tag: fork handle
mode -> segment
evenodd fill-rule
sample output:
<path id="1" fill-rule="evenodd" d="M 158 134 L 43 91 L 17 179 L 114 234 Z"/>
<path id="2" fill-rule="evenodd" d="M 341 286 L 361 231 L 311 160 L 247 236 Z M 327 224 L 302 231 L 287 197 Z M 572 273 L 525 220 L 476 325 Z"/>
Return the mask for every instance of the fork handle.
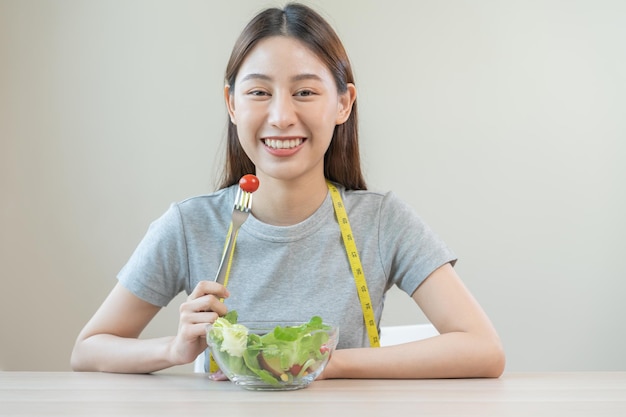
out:
<path id="1" fill-rule="evenodd" d="M 238 228 L 231 227 L 231 229 L 226 247 L 224 250 L 220 264 L 214 281 L 224 285 L 225 280 L 228 269 L 228 265 L 233 254 L 234 248 L 234 243 L 238 232 Z"/>

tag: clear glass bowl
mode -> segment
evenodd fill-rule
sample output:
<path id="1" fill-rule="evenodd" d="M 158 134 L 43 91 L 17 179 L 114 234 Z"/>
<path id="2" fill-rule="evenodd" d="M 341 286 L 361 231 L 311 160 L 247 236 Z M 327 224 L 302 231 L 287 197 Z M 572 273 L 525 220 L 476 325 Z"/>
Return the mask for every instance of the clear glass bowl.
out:
<path id="1" fill-rule="evenodd" d="M 293 390 L 305 388 L 317 378 L 324 369 L 338 342 L 339 330 L 338 326 L 324 323 L 323 329 L 299 331 L 305 323 L 285 323 L 241 322 L 247 330 L 247 335 L 242 336 L 238 331 L 236 339 L 225 335 L 223 330 L 208 324 L 206 338 L 210 352 L 216 363 L 229 380 L 246 389 L 253 390 Z"/>

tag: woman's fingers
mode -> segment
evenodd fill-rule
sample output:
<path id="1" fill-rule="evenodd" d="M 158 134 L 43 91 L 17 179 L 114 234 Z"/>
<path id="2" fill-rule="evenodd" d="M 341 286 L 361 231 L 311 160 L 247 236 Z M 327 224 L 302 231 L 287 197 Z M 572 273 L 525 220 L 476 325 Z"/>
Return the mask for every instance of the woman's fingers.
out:
<path id="1" fill-rule="evenodd" d="M 181 316 L 185 312 L 214 312 L 221 316 L 227 313 L 227 309 L 222 300 L 229 296 L 229 292 L 223 285 L 210 281 L 202 281 L 196 285 L 196 286 L 185 302 L 181 304 L 180 309 Z"/>
<path id="2" fill-rule="evenodd" d="M 226 314 L 228 310 L 222 300 L 228 297 L 229 293 L 223 285 L 210 281 L 201 281 L 194 289 L 184 302 L 180 304 L 179 313 L 179 326 L 178 333 L 173 342 L 173 349 L 175 357 L 174 363 L 187 363 L 194 360 L 201 352 L 207 348 L 206 337 L 206 326 L 211 323 L 214 323 L 217 318 Z"/>
<path id="3" fill-rule="evenodd" d="M 181 304 L 180 309 L 181 316 L 184 314 L 208 312 L 214 312 L 221 316 L 227 313 L 228 310 L 224 303 L 216 296 L 211 294 L 212 295 L 206 295 L 193 299 L 189 299 Z"/>
<path id="4" fill-rule="evenodd" d="M 201 281 L 194 289 L 184 302 L 180 304 L 179 313 L 179 326 L 178 333 L 175 339 L 175 345 L 174 349 L 177 357 L 181 363 L 187 363 L 195 359 L 198 354 L 207 348 L 206 339 L 206 326 L 211 323 L 214 323 L 217 318 L 226 314 L 228 310 L 222 299 L 228 297 L 229 293 L 223 285 L 209 281 Z"/>
<path id="5" fill-rule="evenodd" d="M 198 324 L 210 324 L 214 323 L 219 316 L 219 314 L 215 312 L 211 311 L 203 312 L 193 312 L 183 311 L 180 316 L 181 322 L 191 325 Z"/>
<path id="6" fill-rule="evenodd" d="M 229 294 L 228 290 L 222 285 L 218 283 L 211 281 L 200 281 L 189 296 L 187 300 L 195 299 L 201 297 L 205 295 L 214 295 L 218 298 L 228 298 Z"/>
<path id="7" fill-rule="evenodd" d="M 209 378 L 212 380 L 217 381 L 224 381 L 228 380 L 228 379 L 224 373 L 220 370 L 217 371 L 209 374 Z"/>
<path id="8" fill-rule="evenodd" d="M 196 323 L 186 325 L 181 331 L 181 337 L 185 340 L 193 341 L 199 343 L 201 350 L 205 350 L 207 346 L 206 339 L 207 323 Z"/>

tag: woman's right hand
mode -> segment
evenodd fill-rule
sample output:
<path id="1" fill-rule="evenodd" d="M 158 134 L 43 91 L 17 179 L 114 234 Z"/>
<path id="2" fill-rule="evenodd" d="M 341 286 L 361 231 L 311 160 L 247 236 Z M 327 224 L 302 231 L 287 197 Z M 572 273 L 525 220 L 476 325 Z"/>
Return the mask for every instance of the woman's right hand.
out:
<path id="1" fill-rule="evenodd" d="M 214 322 L 218 317 L 226 314 L 228 310 L 222 300 L 230 295 L 228 291 L 222 284 L 211 281 L 200 281 L 192 292 L 180 306 L 180 312 L 178 332 L 171 345 L 171 359 L 174 364 L 185 364 L 194 361 L 198 355 L 207 348 L 206 337 L 206 325 Z"/>

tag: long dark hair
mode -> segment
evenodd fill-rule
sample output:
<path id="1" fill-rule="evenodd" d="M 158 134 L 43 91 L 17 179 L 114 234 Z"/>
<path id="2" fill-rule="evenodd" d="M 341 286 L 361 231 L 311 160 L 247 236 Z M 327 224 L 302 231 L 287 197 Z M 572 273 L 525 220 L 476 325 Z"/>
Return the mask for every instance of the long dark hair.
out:
<path id="1" fill-rule="evenodd" d="M 286 36 L 295 38 L 305 44 L 326 64 L 333 76 L 339 93 L 346 93 L 348 83 L 354 83 L 354 78 L 348 57 L 342 43 L 333 28 L 317 12 L 306 6 L 291 2 L 283 8 L 269 8 L 261 12 L 252 19 L 244 29 L 234 46 L 226 69 L 225 80 L 232 94 L 235 88 L 235 79 L 244 60 L 252 49 L 260 40 L 272 36 Z M 343 185 L 346 189 L 363 190 L 367 188 L 361 170 L 358 136 L 357 105 L 355 100 L 349 118 L 342 124 L 335 126 L 332 140 L 324 158 L 324 173 L 326 178 Z M 219 188 L 224 188 L 237 183 L 242 176 L 255 171 L 254 165 L 241 147 L 235 126 L 228 118 L 227 144 L 226 149 L 226 160 Z"/>

